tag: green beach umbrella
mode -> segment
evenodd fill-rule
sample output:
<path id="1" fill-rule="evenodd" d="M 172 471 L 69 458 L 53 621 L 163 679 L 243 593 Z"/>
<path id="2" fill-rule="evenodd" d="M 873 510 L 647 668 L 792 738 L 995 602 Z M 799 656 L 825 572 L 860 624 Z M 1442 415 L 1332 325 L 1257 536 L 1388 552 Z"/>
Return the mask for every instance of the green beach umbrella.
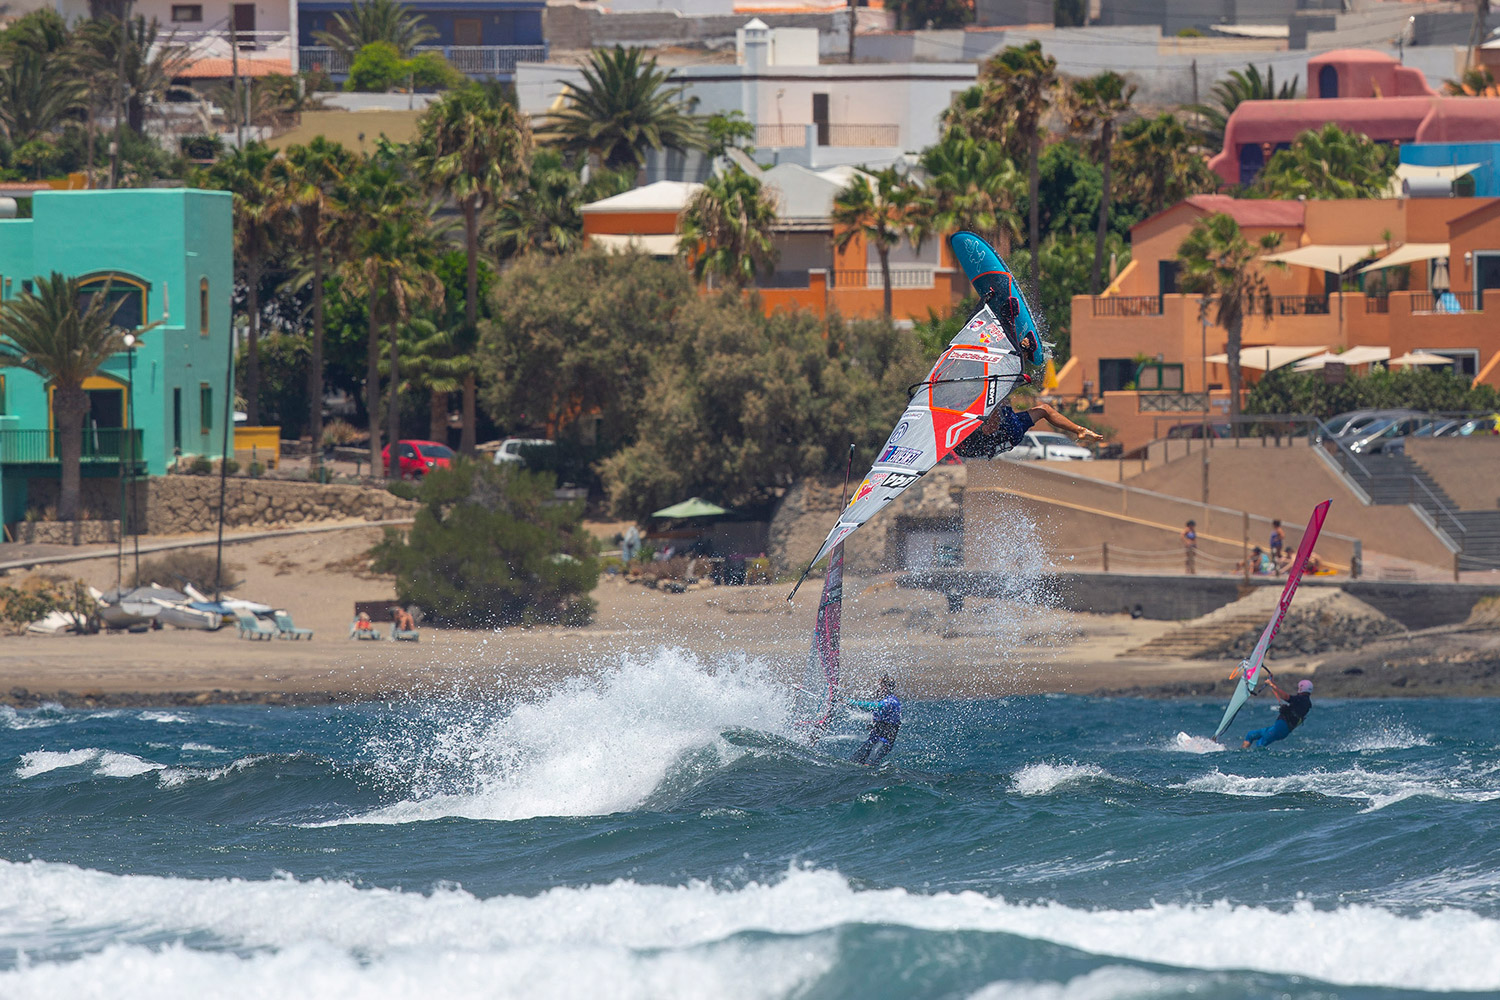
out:
<path id="1" fill-rule="evenodd" d="M 652 517 L 657 518 L 688 518 L 714 516 L 729 513 L 726 509 L 697 497 L 693 497 L 689 499 L 653 512 Z"/>

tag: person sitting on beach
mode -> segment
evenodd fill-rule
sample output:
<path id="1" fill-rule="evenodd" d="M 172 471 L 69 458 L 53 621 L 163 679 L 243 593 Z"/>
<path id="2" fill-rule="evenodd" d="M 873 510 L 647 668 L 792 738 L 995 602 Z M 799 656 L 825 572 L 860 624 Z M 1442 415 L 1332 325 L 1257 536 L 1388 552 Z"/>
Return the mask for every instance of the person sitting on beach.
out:
<path id="1" fill-rule="evenodd" d="M 954 449 L 954 453 L 964 458 L 994 458 L 1020 444 L 1026 432 L 1040 421 L 1044 421 L 1076 438 L 1080 442 L 1103 442 L 1103 437 L 1096 432 L 1081 426 L 1061 414 L 1050 404 L 1040 403 L 1018 412 L 1007 403 L 1001 403 L 980 427 Z"/>
<path id="2" fill-rule="evenodd" d="M 1289 696 L 1277 686 L 1267 670 L 1267 681 L 1271 690 L 1282 703 L 1277 718 L 1270 726 L 1248 732 L 1242 744 L 1242 750 L 1251 746 L 1265 747 L 1290 735 L 1291 731 L 1298 727 L 1311 711 L 1311 693 L 1313 689 L 1313 681 L 1306 679 L 1299 681 L 1296 694 Z"/>
<path id="3" fill-rule="evenodd" d="M 1258 546 L 1254 546 L 1248 563 L 1250 572 L 1256 575 L 1270 575 L 1273 571 L 1272 559 Z M 1236 572 L 1244 572 L 1246 568 L 1246 563 L 1242 561 L 1236 564 Z"/>
<path id="4" fill-rule="evenodd" d="M 393 620 L 395 629 L 399 631 L 410 632 L 416 630 L 416 625 L 412 615 L 406 610 L 400 607 L 396 607 L 393 612 Z"/>
<path id="5" fill-rule="evenodd" d="M 367 612 L 360 611 L 351 626 L 350 633 L 350 638 L 372 638 L 375 634 L 374 625 Z"/>
<path id="6" fill-rule="evenodd" d="M 895 692 L 895 683 L 891 675 L 885 674 L 880 677 L 875 699 L 868 701 L 851 699 L 847 702 L 851 707 L 874 712 L 868 737 L 851 759 L 856 763 L 878 766 L 890 752 L 901 725 L 901 703 Z"/>

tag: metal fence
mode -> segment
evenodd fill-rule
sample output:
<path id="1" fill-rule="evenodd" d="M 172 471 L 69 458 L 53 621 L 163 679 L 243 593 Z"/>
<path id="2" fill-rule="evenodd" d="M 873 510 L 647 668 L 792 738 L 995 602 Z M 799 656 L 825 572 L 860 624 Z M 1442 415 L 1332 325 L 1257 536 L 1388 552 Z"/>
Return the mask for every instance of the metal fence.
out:
<path id="1" fill-rule="evenodd" d="M 819 146 L 857 148 L 896 147 L 899 143 L 899 126 L 895 124 L 857 123 L 842 124 L 834 123 L 758 123 L 755 127 L 754 145 L 759 148 L 800 148 L 807 144 L 809 128 L 813 130 L 813 141 Z"/>
<path id="2" fill-rule="evenodd" d="M 512 75 L 518 62 L 545 62 L 548 52 L 547 45 L 495 46 L 417 46 L 412 50 L 417 53 L 430 51 L 439 53 L 457 69 L 468 75 L 477 77 Z M 302 71 L 320 70 L 334 76 L 346 76 L 351 68 L 348 53 L 325 46 L 302 46 L 298 52 L 299 66 Z"/>
<path id="3" fill-rule="evenodd" d="M 837 288 L 863 288 L 884 289 L 882 273 L 878 267 L 867 269 L 838 269 L 830 272 L 831 286 Z M 892 289 L 903 288 L 934 288 L 934 271 L 929 268 L 890 268 L 890 281 Z"/>
<path id="4" fill-rule="evenodd" d="M 1385 295 L 1367 295 L 1365 298 L 1365 310 L 1366 314 L 1385 314 L 1389 312 L 1389 298 Z"/>
<path id="5" fill-rule="evenodd" d="M 1132 317 L 1137 316 L 1157 316 L 1162 314 L 1162 305 L 1160 297 L 1149 295 L 1137 295 L 1133 296 L 1094 296 L 1092 300 L 1093 315 L 1100 316 Z"/>
<path id="6" fill-rule="evenodd" d="M 56 432 L 45 429 L 0 429 L 0 464 L 38 464 L 57 463 L 60 459 Z M 82 431 L 81 454 L 83 463 L 98 463 L 119 464 L 123 455 L 134 456 L 136 463 L 143 461 L 143 432 L 139 429 L 128 431 L 119 428 L 103 429 L 90 428 Z"/>
<path id="7" fill-rule="evenodd" d="M 1277 295 L 1264 297 L 1261 304 L 1263 310 L 1268 310 L 1273 314 L 1282 316 L 1301 315 L 1328 315 L 1330 311 L 1328 298 L 1322 296 L 1308 295 Z"/>
<path id="8" fill-rule="evenodd" d="M 1462 291 L 1453 291 L 1437 292 L 1414 292 L 1411 296 L 1411 308 L 1413 313 L 1455 314 L 1478 311 L 1481 309 L 1476 292 L 1472 290 Z"/>

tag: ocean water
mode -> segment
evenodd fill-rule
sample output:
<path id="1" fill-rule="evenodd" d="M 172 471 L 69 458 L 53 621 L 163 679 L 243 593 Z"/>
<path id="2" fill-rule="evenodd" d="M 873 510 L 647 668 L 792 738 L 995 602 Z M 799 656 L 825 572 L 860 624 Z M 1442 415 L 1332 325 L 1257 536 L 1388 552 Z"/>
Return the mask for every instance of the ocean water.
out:
<path id="1" fill-rule="evenodd" d="M 600 661 L 595 672 L 528 701 L 421 701 L 324 707 L 0 711 L 0 997 L 381 997 L 1068 998 L 1394 998 L 1453 992 L 1500 996 L 1500 749 L 1488 701 L 1318 701 L 1307 725 L 1268 751 L 1185 752 L 1174 736 L 1212 730 L 1219 703 L 1054 696 L 906 704 L 906 724 L 888 766 L 874 771 L 845 763 L 863 733 L 855 715 L 814 752 L 791 740 L 789 693 L 755 662 L 705 662 L 666 648 L 653 656 Z M 1235 733 L 1270 719 L 1263 700 L 1242 712 Z"/>

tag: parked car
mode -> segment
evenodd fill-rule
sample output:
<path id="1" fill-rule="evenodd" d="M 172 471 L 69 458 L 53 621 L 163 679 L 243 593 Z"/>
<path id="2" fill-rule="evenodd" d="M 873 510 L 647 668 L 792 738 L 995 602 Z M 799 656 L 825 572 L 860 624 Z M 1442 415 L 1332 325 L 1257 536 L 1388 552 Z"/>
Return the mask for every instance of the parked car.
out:
<path id="1" fill-rule="evenodd" d="M 555 442 L 545 439 L 508 438 L 503 440 L 494 455 L 493 461 L 497 465 L 508 463 L 520 463 L 526 461 L 522 450 L 529 447 L 540 447 L 553 446 Z"/>
<path id="2" fill-rule="evenodd" d="M 1350 450 L 1358 454 L 1372 454 L 1386 452 L 1404 452 L 1405 437 L 1420 431 L 1433 423 L 1433 418 L 1420 414 L 1412 414 L 1381 418 L 1351 435 L 1346 435 L 1344 439 Z"/>
<path id="3" fill-rule="evenodd" d="M 397 461 L 401 478 L 420 479 L 432 468 L 448 468 L 451 464 L 454 454 L 447 446 L 437 442 L 421 440 L 402 440 L 395 443 Z M 382 451 L 382 462 L 389 469 L 391 445 L 387 445 Z"/>
<path id="4" fill-rule="evenodd" d="M 1005 457 L 1020 460 L 1093 460 L 1094 456 L 1090 450 L 1075 443 L 1064 434 L 1052 432 L 1027 431 L 1021 443 L 1005 453 Z"/>

